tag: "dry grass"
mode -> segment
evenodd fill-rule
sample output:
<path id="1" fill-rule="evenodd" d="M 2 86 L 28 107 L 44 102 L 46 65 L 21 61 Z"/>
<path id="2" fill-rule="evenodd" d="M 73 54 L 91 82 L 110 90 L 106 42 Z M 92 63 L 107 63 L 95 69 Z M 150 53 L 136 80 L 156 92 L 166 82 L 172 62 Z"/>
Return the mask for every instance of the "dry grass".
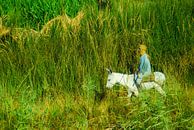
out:
<path id="1" fill-rule="evenodd" d="M 137 4 L 129 2 L 133 0 L 122 1 L 118 4 L 116 0 L 111 13 L 106 10 L 98 12 L 93 8 L 87 11 L 87 17 L 82 24 L 79 23 L 83 20 L 84 13 L 80 11 L 75 18 L 71 18 L 66 15 L 59 16 L 49 20 L 44 26 L 37 31 L 30 28 L 9 28 L 5 26 L 10 23 L 17 22 L 16 24 L 21 25 L 24 19 L 17 17 L 19 13 L 9 16 L 13 18 L 6 24 L 4 18 L 1 20 L 0 27 L 3 38 L 0 37 L 0 41 L 8 40 L 7 36 L 12 38 L 19 44 L 15 45 L 12 41 L 1 45 L 1 60 L 2 65 L 1 70 L 1 87 L 5 88 L 5 92 L 0 89 L 0 121 L 0 126 L 6 129 L 54 129 L 71 128 L 83 129 L 87 127 L 94 129 L 143 129 L 147 128 L 156 129 L 185 129 L 191 127 L 191 100 L 193 93 L 186 95 L 182 85 L 176 84 L 176 78 L 184 71 L 184 67 L 189 66 L 193 57 L 194 48 L 191 55 L 188 51 L 189 57 L 185 54 L 181 56 L 177 61 L 182 58 L 182 62 L 177 64 L 181 73 L 174 74 L 176 68 L 171 60 L 171 56 L 180 57 L 179 49 L 176 53 L 174 46 L 178 43 L 186 43 L 190 35 L 187 31 L 182 32 L 183 28 L 189 32 L 192 28 L 189 22 L 189 28 L 185 25 L 169 23 L 165 31 L 167 23 L 171 20 L 176 23 L 176 18 L 185 18 L 182 12 L 178 11 L 182 8 L 175 5 L 171 7 L 171 2 L 167 8 L 157 7 L 150 5 L 143 6 L 145 2 Z M 135 64 L 131 58 L 134 54 L 132 52 L 138 41 L 143 40 L 148 41 L 148 46 L 150 46 L 150 51 L 155 67 L 169 73 L 167 85 L 165 88 L 167 93 L 167 98 L 163 99 L 158 93 L 153 90 L 142 92 L 138 98 L 134 97 L 130 100 L 127 98 L 127 93 L 126 89 L 118 88 L 112 90 L 103 97 L 95 91 L 104 92 L 106 73 L 103 68 L 111 66 L 119 71 L 128 72 L 128 67 L 127 63 Z M 42 12 L 34 12 L 38 19 L 31 21 L 27 20 L 25 24 L 36 26 L 33 22 L 40 23 L 39 18 L 43 21 L 42 17 Z M 181 32 L 177 30 L 178 36 L 174 36 L 174 28 L 179 27 Z M 59 14 L 48 13 L 48 17 L 56 16 Z M 83 25 L 81 29 L 82 34 L 78 33 L 80 25 Z M 76 35 L 67 35 L 75 32 Z M 173 16 L 168 18 L 162 17 L 165 16 Z M 185 40 L 180 40 L 179 35 Z M 38 38 L 38 40 L 34 42 L 34 38 Z M 165 35 L 166 31 L 170 36 Z M 15 16 L 19 19 L 14 20 Z"/>
<path id="2" fill-rule="evenodd" d="M 81 10 L 76 17 L 72 19 L 67 16 L 66 14 L 61 16 L 58 16 L 49 21 L 45 24 L 40 32 L 40 33 L 44 35 L 48 35 L 51 30 L 52 26 L 55 25 L 56 25 L 56 29 L 61 28 L 63 28 L 64 31 L 66 31 L 70 25 L 72 27 L 75 29 L 73 30 L 74 32 L 78 31 L 79 27 L 80 27 L 80 23 L 83 18 L 84 14 Z"/>
<path id="3" fill-rule="evenodd" d="M 39 32 L 32 29 L 18 28 L 13 28 L 11 31 L 12 38 L 16 41 L 19 42 L 23 42 L 25 39 L 30 38 L 35 38 L 40 35 Z"/>
<path id="4" fill-rule="evenodd" d="M 3 24 L 3 21 L 1 17 L 0 19 L 0 37 L 9 36 L 12 38 L 13 38 L 13 40 L 18 42 L 19 43 L 23 42 L 24 40 L 30 38 L 30 37 L 33 38 L 37 38 L 35 37 L 39 36 L 39 32 L 32 29 L 18 28 L 11 28 L 11 29 L 7 27 L 6 28 Z"/>
<path id="5" fill-rule="evenodd" d="M 80 23 L 84 16 L 83 10 L 82 12 L 81 10 L 75 18 L 70 18 L 66 15 L 58 16 L 47 22 L 40 31 L 41 32 L 32 29 L 20 28 L 14 28 L 10 29 L 7 27 L 3 26 L 2 18 L 0 18 L 0 37 L 8 35 L 11 35 L 12 38 L 19 43 L 25 42 L 23 41 L 28 38 L 30 38 L 29 37 L 34 39 L 39 37 L 40 36 L 48 36 L 53 26 L 55 25 L 56 29 L 55 27 L 56 30 L 63 29 L 63 31 L 66 31 L 70 26 L 73 30 L 71 31 L 76 32 L 78 31 L 80 27 Z"/>
<path id="6" fill-rule="evenodd" d="M 3 21 L 1 17 L 0 18 L 0 37 L 7 35 L 10 31 L 10 29 L 9 29 L 4 26 L 3 25 Z"/>

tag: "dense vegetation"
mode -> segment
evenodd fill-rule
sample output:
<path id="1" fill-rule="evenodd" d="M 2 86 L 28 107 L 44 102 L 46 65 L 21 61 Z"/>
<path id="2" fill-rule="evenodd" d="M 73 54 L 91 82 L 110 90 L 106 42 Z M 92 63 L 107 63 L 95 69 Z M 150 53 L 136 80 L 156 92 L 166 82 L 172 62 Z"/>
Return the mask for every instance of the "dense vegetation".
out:
<path id="1" fill-rule="evenodd" d="M 81 22 L 80 28 L 75 31 L 71 28 L 64 30 L 53 25 L 51 30 L 47 36 L 27 37 L 20 41 L 15 41 L 12 36 L 12 32 L 5 36 L 0 36 L 0 107 L 0 125 L 2 129 L 11 129 L 15 128 L 24 129 L 34 129 L 38 128 L 43 129 L 72 128 L 97 128 L 101 129 L 110 128 L 123 129 L 121 128 L 142 129 L 192 129 L 193 122 L 192 107 L 192 97 L 190 92 L 194 79 L 194 39 L 194 2 L 190 0 L 111 0 L 108 6 L 103 9 L 99 10 L 96 0 L 81 1 L 79 0 L 61 0 L 57 1 L 43 0 L 39 1 L 25 0 L 0 0 L 0 15 L 3 27 L 13 30 L 14 28 L 41 30 L 46 23 L 57 16 L 66 14 L 73 19 L 79 11 L 84 11 L 84 17 Z M 167 95 L 166 99 L 154 91 L 142 92 L 139 98 L 134 98 L 131 100 L 125 99 L 126 95 L 126 90 L 117 88 L 112 91 L 105 89 L 107 73 L 104 68 L 111 66 L 113 70 L 124 73 L 128 73 L 130 66 L 136 67 L 138 59 L 135 52 L 138 45 L 143 42 L 148 46 L 148 52 L 151 57 L 152 66 L 154 71 L 161 71 L 165 73 L 167 77 L 167 83 L 165 89 Z"/>

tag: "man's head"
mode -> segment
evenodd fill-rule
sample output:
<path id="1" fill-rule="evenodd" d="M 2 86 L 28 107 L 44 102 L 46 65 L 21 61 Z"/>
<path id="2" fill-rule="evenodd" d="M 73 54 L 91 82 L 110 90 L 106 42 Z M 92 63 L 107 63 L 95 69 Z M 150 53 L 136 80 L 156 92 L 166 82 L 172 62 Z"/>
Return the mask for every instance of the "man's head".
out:
<path id="1" fill-rule="evenodd" d="M 142 55 L 145 53 L 146 53 L 147 49 L 146 45 L 142 44 L 140 45 L 139 46 L 138 50 L 141 56 Z"/>

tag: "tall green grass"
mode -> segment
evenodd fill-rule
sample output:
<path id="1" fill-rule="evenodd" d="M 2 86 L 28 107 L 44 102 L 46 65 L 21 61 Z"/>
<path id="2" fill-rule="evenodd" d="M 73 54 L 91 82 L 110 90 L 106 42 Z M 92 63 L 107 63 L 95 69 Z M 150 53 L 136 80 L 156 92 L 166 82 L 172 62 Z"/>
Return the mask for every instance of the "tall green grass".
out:
<path id="1" fill-rule="evenodd" d="M 55 17 L 66 13 L 71 17 L 75 17 L 78 11 L 83 10 L 85 15 L 82 21 L 80 30 L 76 32 L 72 32 L 71 28 L 65 32 L 57 28 L 53 28 L 48 37 L 28 37 L 22 42 L 15 41 L 10 37 L 0 37 L 0 107 L 0 126 L 4 129 L 47 129 L 68 128 L 72 127 L 85 129 L 90 128 L 96 128 L 103 129 L 107 128 L 142 129 L 187 129 L 192 128 L 191 98 L 185 91 L 189 85 L 186 78 L 192 79 L 190 71 L 193 71 L 193 57 L 194 29 L 194 13 L 193 15 L 194 3 L 190 0 L 173 0 L 169 1 L 165 0 L 160 1 L 152 0 L 139 1 L 127 0 L 111 0 L 111 8 L 106 8 L 103 10 L 99 11 L 95 0 L 91 0 L 87 2 L 73 1 L 35 1 L 8 0 L 6 1 L 0 0 L 0 15 L 3 19 L 3 25 L 12 28 L 32 28 L 38 31 L 51 19 Z M 125 97 L 126 92 L 121 89 L 122 93 L 115 90 L 109 92 L 105 88 L 106 78 L 107 74 L 105 68 L 110 66 L 114 70 L 120 72 L 127 73 L 131 65 L 137 66 L 138 59 L 134 53 L 137 47 L 143 40 L 148 47 L 148 52 L 151 57 L 152 66 L 154 71 L 163 71 L 168 77 L 166 89 L 168 98 L 164 99 L 154 91 L 144 92 L 138 98 L 132 99 L 132 102 L 120 97 Z"/>
<path id="2" fill-rule="evenodd" d="M 0 119 L 1 129 L 69 129 L 67 128 L 76 129 L 105 129 L 109 128 L 116 129 L 193 129 L 192 118 L 193 120 L 191 104 L 191 97 L 189 98 L 183 87 L 174 80 L 168 80 L 165 90 L 167 93 L 167 98 L 161 97 L 155 90 L 145 91 L 141 92 L 140 97 L 130 100 L 126 97 L 127 93 L 124 88 L 108 90 L 105 97 L 101 101 L 95 100 L 95 91 L 93 91 L 96 85 L 92 78 L 87 78 L 84 82 L 80 91 L 73 94 L 66 91 L 58 90 L 54 88 L 49 88 L 43 100 L 37 93 L 37 91 L 29 86 L 13 95 L 1 89 L 1 105 L 0 112 L 1 121 Z"/>

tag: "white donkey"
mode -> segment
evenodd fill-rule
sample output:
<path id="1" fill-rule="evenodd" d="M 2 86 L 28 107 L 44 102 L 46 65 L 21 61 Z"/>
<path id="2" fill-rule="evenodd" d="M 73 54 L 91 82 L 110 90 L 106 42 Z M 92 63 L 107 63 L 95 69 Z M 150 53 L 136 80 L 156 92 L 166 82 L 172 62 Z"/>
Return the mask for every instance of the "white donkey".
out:
<path id="1" fill-rule="evenodd" d="M 109 69 L 105 69 L 108 71 L 108 77 L 106 86 L 107 88 L 111 88 L 116 84 L 122 85 L 126 87 L 128 92 L 128 97 L 131 97 L 133 93 L 136 96 L 138 96 L 139 92 L 134 80 L 134 76 L 133 74 L 129 75 L 120 73 L 113 72 Z M 153 88 L 155 88 L 160 94 L 165 96 L 166 95 L 163 89 L 162 88 L 163 84 L 164 85 L 166 79 L 164 74 L 160 72 L 154 72 L 155 78 L 155 80 L 154 81 L 146 82 L 141 83 L 140 88 L 143 89 L 147 90 Z"/>

